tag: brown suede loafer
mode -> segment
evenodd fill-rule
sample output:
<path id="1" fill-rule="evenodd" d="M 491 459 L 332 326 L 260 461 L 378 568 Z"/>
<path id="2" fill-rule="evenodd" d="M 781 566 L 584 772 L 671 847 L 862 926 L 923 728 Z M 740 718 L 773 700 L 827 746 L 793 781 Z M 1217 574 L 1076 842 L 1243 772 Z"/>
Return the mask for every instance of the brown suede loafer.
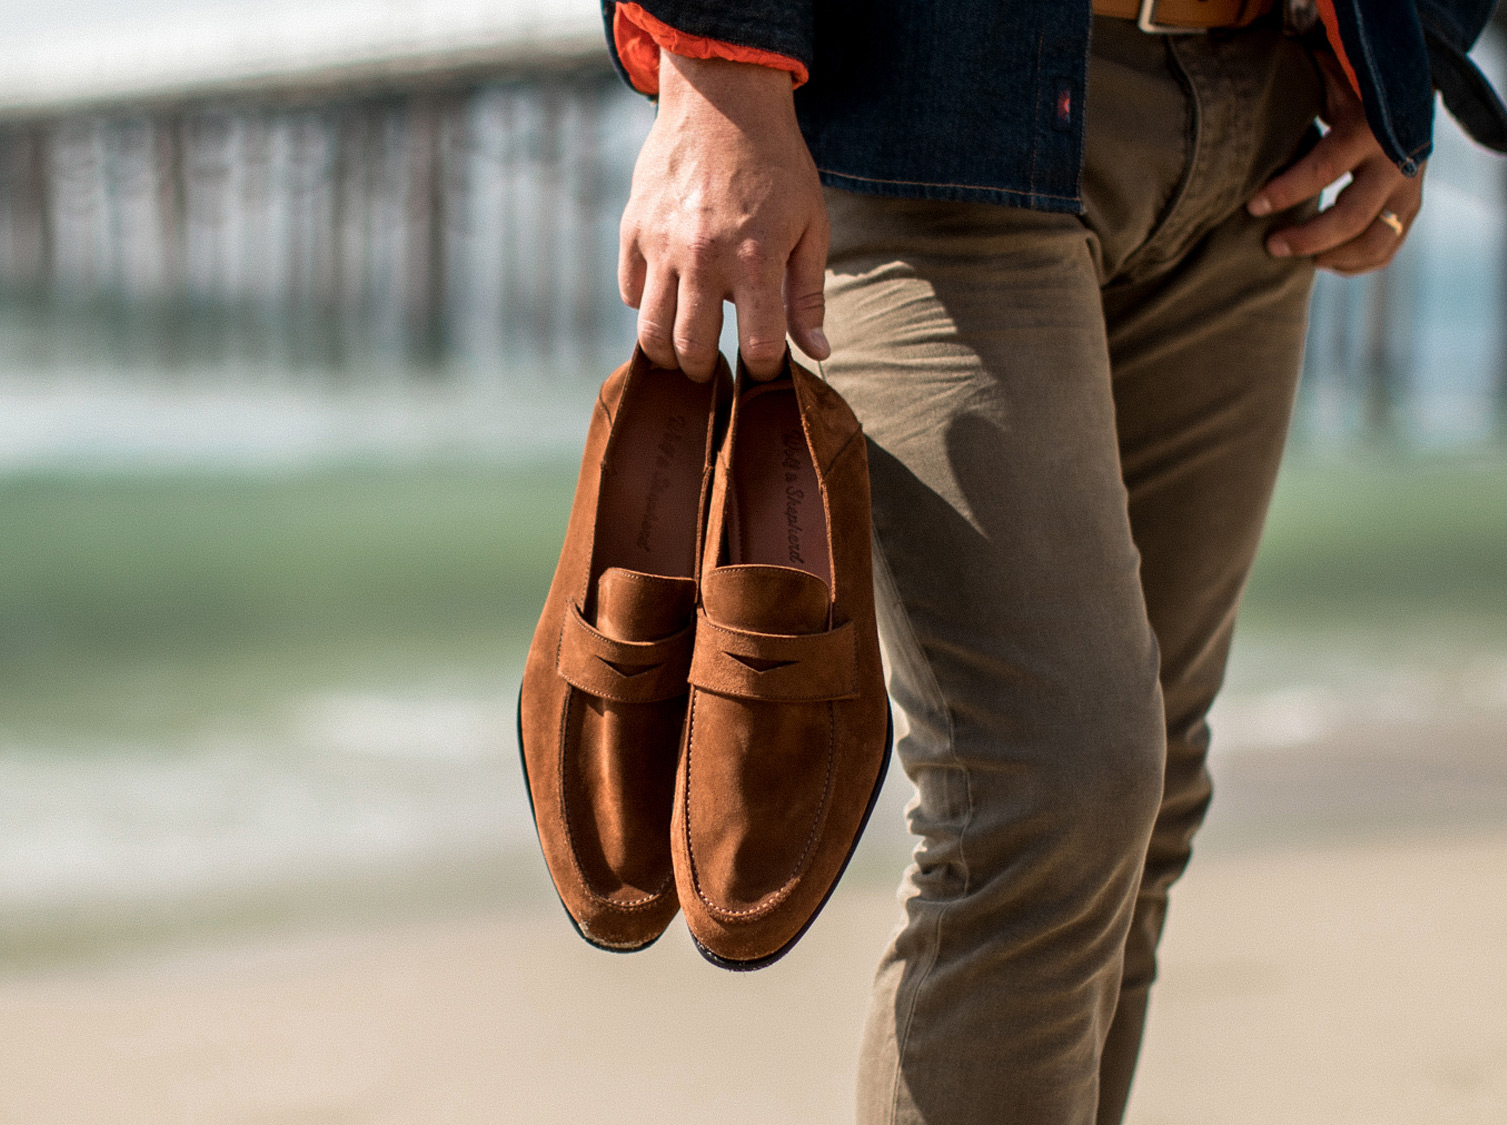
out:
<path id="1" fill-rule="evenodd" d="M 668 836 L 676 767 L 687 702 L 702 525 L 715 448 L 731 395 L 731 377 L 724 361 L 708 383 L 696 384 L 679 371 L 659 368 L 640 353 L 605 380 L 588 433 L 562 554 L 528 656 L 519 700 L 519 736 L 526 783 L 544 857 L 562 902 L 583 939 L 606 950 L 629 951 L 645 947 L 661 934 L 678 910 Z"/>
<path id="2" fill-rule="evenodd" d="M 875 622 L 871 566 L 870 505 L 865 441 L 855 416 L 835 390 L 791 361 L 785 372 L 769 383 L 754 383 L 741 370 L 728 433 L 718 457 L 709 512 L 684 749 L 676 780 L 672 844 L 678 895 L 693 937 L 705 958 L 728 969 L 761 969 L 787 952 L 813 921 L 842 874 L 873 807 L 888 762 L 891 732 Z"/>

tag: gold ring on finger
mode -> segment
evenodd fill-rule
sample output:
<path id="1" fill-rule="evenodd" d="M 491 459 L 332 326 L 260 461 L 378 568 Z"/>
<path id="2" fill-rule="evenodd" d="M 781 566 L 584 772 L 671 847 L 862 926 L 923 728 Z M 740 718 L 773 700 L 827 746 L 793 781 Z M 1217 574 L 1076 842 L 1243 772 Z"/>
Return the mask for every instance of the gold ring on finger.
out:
<path id="1" fill-rule="evenodd" d="M 1396 236 L 1402 237 L 1404 233 L 1404 224 L 1397 214 L 1390 210 L 1383 210 L 1378 214 L 1377 219 L 1391 229 Z"/>

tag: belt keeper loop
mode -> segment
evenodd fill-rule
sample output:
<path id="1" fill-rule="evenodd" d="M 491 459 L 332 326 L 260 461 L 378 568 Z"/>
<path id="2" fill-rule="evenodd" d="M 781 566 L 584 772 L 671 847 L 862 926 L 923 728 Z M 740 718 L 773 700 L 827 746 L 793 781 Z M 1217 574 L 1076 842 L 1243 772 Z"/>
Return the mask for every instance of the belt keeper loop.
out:
<path id="1" fill-rule="evenodd" d="M 1156 23 L 1155 15 L 1159 0 L 1141 0 L 1136 22 L 1139 29 L 1145 33 L 1156 35 L 1178 35 L 1201 34 L 1204 29 L 1172 26 Z"/>

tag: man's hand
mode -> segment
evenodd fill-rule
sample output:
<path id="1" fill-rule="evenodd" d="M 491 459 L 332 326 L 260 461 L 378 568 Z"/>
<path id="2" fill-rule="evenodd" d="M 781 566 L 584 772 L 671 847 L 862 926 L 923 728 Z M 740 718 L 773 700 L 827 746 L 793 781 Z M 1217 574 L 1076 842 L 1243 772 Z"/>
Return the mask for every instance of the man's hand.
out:
<path id="1" fill-rule="evenodd" d="M 1385 154 L 1366 123 L 1362 105 L 1331 55 L 1318 55 L 1326 87 L 1326 108 L 1323 117 L 1330 130 L 1305 157 L 1267 183 L 1247 206 L 1251 214 L 1260 217 L 1300 204 L 1349 173 L 1353 179 L 1338 195 L 1333 206 L 1307 222 L 1275 231 L 1267 240 L 1268 251 L 1275 256 L 1313 255 L 1317 266 L 1348 276 L 1386 267 L 1401 246 L 1405 234 L 1421 207 L 1422 171 L 1414 178 L 1405 177 Z M 1379 216 L 1388 211 L 1403 227 L 1399 233 Z"/>
<path id="2" fill-rule="evenodd" d="M 708 379 L 715 365 L 725 299 L 736 306 L 739 348 L 751 375 L 767 379 L 780 371 L 787 329 L 797 345 L 812 358 L 824 359 L 831 352 L 823 332 L 823 279 L 828 243 L 828 224 L 816 169 L 796 123 L 789 73 L 756 65 L 679 57 L 666 52 L 661 55 L 660 111 L 636 163 L 631 195 L 621 223 L 619 285 L 624 302 L 638 310 L 638 343 L 658 365 L 679 367 L 696 380 Z"/>

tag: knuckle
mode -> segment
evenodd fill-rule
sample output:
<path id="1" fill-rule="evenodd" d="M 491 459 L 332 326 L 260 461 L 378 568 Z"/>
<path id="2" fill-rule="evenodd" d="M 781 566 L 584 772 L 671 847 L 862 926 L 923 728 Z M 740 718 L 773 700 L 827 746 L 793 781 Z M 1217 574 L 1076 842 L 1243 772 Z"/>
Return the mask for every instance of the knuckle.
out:
<path id="1" fill-rule="evenodd" d="M 679 332 L 674 335 L 673 343 L 676 354 L 684 359 L 695 361 L 709 358 L 715 350 L 715 344 L 703 338 L 699 338 L 688 332 Z"/>
<path id="2" fill-rule="evenodd" d="M 1332 149 L 1324 151 L 1316 151 L 1313 155 L 1313 177 L 1320 187 L 1325 187 L 1339 180 L 1350 171 L 1349 163 L 1339 151 Z"/>
<path id="3" fill-rule="evenodd" d="M 746 276 L 763 277 L 769 275 L 776 266 L 775 256 L 769 250 L 765 241 L 754 239 L 745 239 L 737 247 L 735 255 L 740 271 Z"/>
<path id="4" fill-rule="evenodd" d="M 638 339 L 645 349 L 653 354 L 664 355 L 673 351 L 673 344 L 670 334 L 659 325 L 653 322 L 641 322 L 638 331 Z"/>
<path id="5" fill-rule="evenodd" d="M 740 348 L 745 359 L 760 364 L 776 361 L 783 355 L 785 347 L 784 335 L 777 336 L 755 337 L 741 343 Z"/>
<path id="6" fill-rule="evenodd" d="M 714 357 L 710 354 L 689 354 L 677 352 L 675 357 L 677 366 L 686 374 L 695 377 L 703 376 L 712 370 L 714 363 Z"/>
<path id="7" fill-rule="evenodd" d="M 814 291 L 793 296 L 788 304 L 792 311 L 804 313 L 815 312 L 823 312 L 825 308 L 824 292 L 819 289 Z"/>
<path id="8" fill-rule="evenodd" d="M 1330 233 L 1332 240 L 1336 243 L 1348 241 L 1365 236 L 1374 219 L 1361 213 L 1348 213 L 1336 217 L 1336 221 Z"/>
<path id="9" fill-rule="evenodd" d="M 717 236 L 701 234 L 690 238 L 684 247 L 682 256 L 686 266 L 686 272 L 701 274 L 708 274 L 716 271 L 725 257 L 725 243 Z"/>

